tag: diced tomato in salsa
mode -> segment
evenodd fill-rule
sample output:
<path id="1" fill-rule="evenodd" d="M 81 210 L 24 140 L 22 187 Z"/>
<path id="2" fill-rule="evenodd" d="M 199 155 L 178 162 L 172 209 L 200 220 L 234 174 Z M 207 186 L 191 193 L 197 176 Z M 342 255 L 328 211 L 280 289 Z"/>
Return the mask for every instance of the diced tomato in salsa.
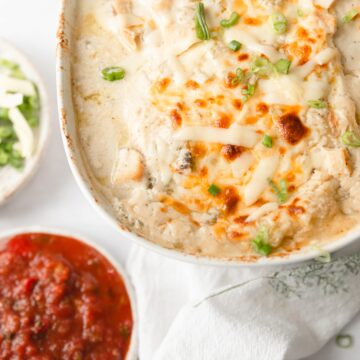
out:
<path id="1" fill-rule="evenodd" d="M 120 276 L 111 264 L 94 249 L 74 239 L 46 234 L 23 234 L 10 239 L 0 251 L 0 359 L 35 360 L 100 360 L 125 359 L 131 338 L 133 322 L 130 301 L 124 284 Z"/>

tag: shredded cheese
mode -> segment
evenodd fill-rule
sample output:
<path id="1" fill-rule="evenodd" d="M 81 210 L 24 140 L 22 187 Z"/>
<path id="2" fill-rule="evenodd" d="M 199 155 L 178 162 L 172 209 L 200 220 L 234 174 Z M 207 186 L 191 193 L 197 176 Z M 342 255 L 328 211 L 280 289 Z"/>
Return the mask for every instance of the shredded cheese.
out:
<path id="1" fill-rule="evenodd" d="M 254 211 L 252 213 L 246 220 L 247 223 L 252 222 L 257 220 L 263 216 L 271 212 L 276 211 L 279 207 L 280 206 L 276 203 L 268 203 L 260 207 Z"/>
<path id="2" fill-rule="evenodd" d="M 249 126 L 241 126 L 235 125 L 228 129 L 209 127 L 193 126 L 195 127 L 185 127 L 179 130 L 175 136 L 176 140 L 187 141 L 201 141 L 211 143 L 227 144 L 241 146 L 250 148 L 256 145 L 259 140 L 259 136 L 253 128 Z"/>
<path id="3" fill-rule="evenodd" d="M 247 185 L 244 190 L 244 201 L 246 206 L 251 206 L 257 201 L 268 186 L 268 182 L 273 176 L 277 169 L 279 165 L 280 158 L 278 154 L 272 156 L 264 158 L 260 160 L 258 165 L 254 171 L 253 175 L 250 181 Z"/>
<path id="4" fill-rule="evenodd" d="M 254 157 L 251 153 L 247 152 L 243 154 L 238 158 L 231 163 L 232 173 L 233 171 L 233 176 L 236 178 L 242 178 L 242 177 L 249 169 L 254 162 L 255 161 Z"/>
<path id="5" fill-rule="evenodd" d="M 249 50 L 254 52 L 259 55 L 266 55 L 273 63 L 281 58 L 281 55 L 273 46 L 261 44 L 255 37 L 244 31 L 238 28 L 234 27 L 226 31 L 224 37 L 226 42 L 228 43 L 233 40 L 236 40 L 245 45 Z"/>
<path id="6" fill-rule="evenodd" d="M 35 96 L 36 94 L 35 88 L 32 82 L 26 80 L 16 79 L 6 75 L 0 74 L 0 90 L 4 92 L 8 92 L 19 93 L 28 96 Z"/>
<path id="7" fill-rule="evenodd" d="M 14 94 L 8 94 L 0 92 L 0 108 L 11 108 L 16 107 L 22 104 L 23 102 L 23 95 L 18 93 Z"/>
<path id="8" fill-rule="evenodd" d="M 32 131 L 28 123 L 22 113 L 16 108 L 11 108 L 9 111 L 9 117 L 14 127 L 16 134 L 19 139 L 21 150 L 22 155 L 26 158 L 30 158 L 33 152 L 34 148 L 34 136 Z"/>

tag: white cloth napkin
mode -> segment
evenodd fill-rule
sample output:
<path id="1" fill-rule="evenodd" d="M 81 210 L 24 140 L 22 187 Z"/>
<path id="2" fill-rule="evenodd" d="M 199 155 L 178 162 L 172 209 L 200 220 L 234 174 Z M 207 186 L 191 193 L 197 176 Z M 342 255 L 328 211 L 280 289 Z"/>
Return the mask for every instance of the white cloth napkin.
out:
<path id="1" fill-rule="evenodd" d="M 188 264 L 167 258 L 135 246 L 128 261 L 128 268 L 137 296 L 139 323 L 139 360 L 268 360 L 301 359 L 318 351 L 352 319 L 360 309 L 360 253 L 351 256 L 339 258 L 328 264 L 312 262 L 296 268 L 270 269 L 229 269 Z"/>

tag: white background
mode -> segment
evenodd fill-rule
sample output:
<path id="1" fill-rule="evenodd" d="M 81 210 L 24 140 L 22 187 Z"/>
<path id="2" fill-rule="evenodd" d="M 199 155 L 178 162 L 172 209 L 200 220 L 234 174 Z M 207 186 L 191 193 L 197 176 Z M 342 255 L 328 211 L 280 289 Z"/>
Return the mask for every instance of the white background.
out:
<path id="1" fill-rule="evenodd" d="M 17 227 L 36 226 L 43 226 L 59 228 L 85 235 L 100 243 L 124 263 L 131 245 L 127 240 L 122 238 L 116 230 L 91 207 L 79 190 L 69 170 L 63 149 L 59 130 L 56 103 L 55 67 L 57 18 L 60 2 L 55 0 L 0 0 L 0 37 L 11 42 L 26 54 L 38 69 L 46 84 L 49 92 L 51 104 L 51 136 L 38 172 L 27 187 L 18 194 L 6 205 L 0 209 L 0 230 L 9 230 Z M 360 316 L 343 332 L 351 334 L 354 338 L 355 343 L 353 348 L 348 350 L 339 349 L 335 346 L 333 341 L 323 350 L 310 360 L 360 360 Z"/>

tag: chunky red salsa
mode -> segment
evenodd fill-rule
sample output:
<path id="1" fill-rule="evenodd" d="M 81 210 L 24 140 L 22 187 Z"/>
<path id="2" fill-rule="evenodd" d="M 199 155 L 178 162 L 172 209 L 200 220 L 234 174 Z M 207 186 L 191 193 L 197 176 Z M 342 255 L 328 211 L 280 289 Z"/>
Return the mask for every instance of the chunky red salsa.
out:
<path id="1" fill-rule="evenodd" d="M 13 237 L 0 251 L 0 359 L 37 360 L 79 360 L 90 359 L 95 360 L 124 359 L 128 349 L 132 331 L 132 317 L 130 301 L 122 279 L 112 265 L 94 249 L 74 239 L 44 234 L 26 234 Z"/>

